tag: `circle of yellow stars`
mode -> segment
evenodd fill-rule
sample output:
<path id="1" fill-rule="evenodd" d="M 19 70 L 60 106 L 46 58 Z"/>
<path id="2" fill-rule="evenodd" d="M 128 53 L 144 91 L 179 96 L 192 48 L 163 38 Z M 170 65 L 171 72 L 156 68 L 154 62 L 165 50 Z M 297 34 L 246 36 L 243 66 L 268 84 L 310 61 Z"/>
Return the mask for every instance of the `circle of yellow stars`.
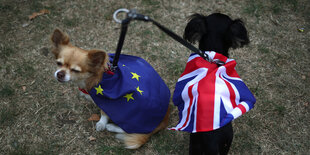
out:
<path id="1" fill-rule="evenodd" d="M 127 99 L 127 102 L 131 101 L 129 100 L 134 100 L 133 93 L 129 93 L 124 96 L 123 97 Z M 103 91 L 104 91 L 101 87 L 101 85 L 97 86 L 99 87 L 95 87 L 96 91 L 96 95 L 100 94 L 103 95 Z M 131 72 L 132 76 L 131 80 L 132 79 L 137 79 L 135 80 L 139 81 L 139 79 L 141 76 L 136 73 Z M 141 90 L 139 86 L 137 88 L 136 86 L 136 91 L 140 93 L 140 95 L 142 95 L 144 91 Z"/>

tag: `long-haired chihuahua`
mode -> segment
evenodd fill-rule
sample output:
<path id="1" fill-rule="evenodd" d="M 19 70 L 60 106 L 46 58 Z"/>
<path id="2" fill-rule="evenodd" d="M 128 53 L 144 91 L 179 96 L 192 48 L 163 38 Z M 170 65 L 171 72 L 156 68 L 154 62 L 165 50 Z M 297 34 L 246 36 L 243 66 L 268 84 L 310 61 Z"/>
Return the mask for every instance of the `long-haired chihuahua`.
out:
<path id="1" fill-rule="evenodd" d="M 119 133 L 115 136 L 125 143 L 126 148 L 131 149 L 136 149 L 145 144 L 151 135 L 163 129 L 168 125 L 170 92 L 168 88 L 161 79 L 152 67 L 143 60 L 133 56 L 123 55 L 120 56 L 120 64 L 125 58 L 127 63 L 121 65 L 112 73 L 109 66 L 111 58 L 106 52 L 99 50 L 85 50 L 75 46 L 70 43 L 68 35 L 57 29 L 53 33 L 51 39 L 53 43 L 54 47 L 53 53 L 56 59 L 57 69 L 55 73 L 55 78 L 62 83 L 71 81 L 77 85 L 81 91 L 87 94 L 87 99 L 91 98 L 101 109 L 101 118 L 96 124 L 96 130 L 101 131 L 105 129 L 109 131 Z M 108 123 L 109 117 L 114 123 Z M 133 67 L 139 67 L 134 72 Z M 144 87 L 143 83 L 149 84 Z M 144 72 L 147 68 L 148 72 Z"/>

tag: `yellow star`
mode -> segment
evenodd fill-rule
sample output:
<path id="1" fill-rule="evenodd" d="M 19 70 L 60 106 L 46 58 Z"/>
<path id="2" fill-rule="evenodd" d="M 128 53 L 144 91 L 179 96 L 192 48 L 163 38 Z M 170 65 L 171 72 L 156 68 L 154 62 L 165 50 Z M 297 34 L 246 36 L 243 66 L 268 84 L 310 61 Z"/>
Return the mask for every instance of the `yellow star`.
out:
<path id="1" fill-rule="evenodd" d="M 131 71 L 132 76 L 133 74 L 132 79 L 136 78 L 134 79 L 137 79 L 139 82 L 139 77 L 142 77 L 137 74 L 132 72 Z"/>
<path id="2" fill-rule="evenodd" d="M 127 66 L 123 64 L 122 66 L 124 67 Z"/>
<path id="3" fill-rule="evenodd" d="M 127 103 L 130 99 L 134 100 L 133 96 L 132 98 L 133 93 L 129 93 L 131 94 L 126 94 L 126 95 L 122 97 L 125 97 L 127 99 Z"/>
<path id="4" fill-rule="evenodd" d="M 140 90 L 139 85 L 136 89 L 142 96 L 142 92 L 144 91 Z"/>
<path id="5" fill-rule="evenodd" d="M 100 85 L 96 88 L 95 86 L 96 92 L 97 90 L 96 95 L 99 94 L 103 95 L 102 91 L 104 90 L 100 87 L 102 86 Z"/>

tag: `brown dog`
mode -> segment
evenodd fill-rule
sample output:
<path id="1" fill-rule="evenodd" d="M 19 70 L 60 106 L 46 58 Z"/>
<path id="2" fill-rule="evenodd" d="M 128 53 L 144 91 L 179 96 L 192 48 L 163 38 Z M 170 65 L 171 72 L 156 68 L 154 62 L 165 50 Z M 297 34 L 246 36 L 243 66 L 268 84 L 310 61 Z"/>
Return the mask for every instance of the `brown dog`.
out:
<path id="1" fill-rule="evenodd" d="M 97 85 L 102 78 L 104 72 L 109 70 L 108 64 L 109 62 L 109 58 L 108 54 L 102 51 L 98 50 L 85 50 L 77 47 L 70 44 L 69 37 L 58 29 L 56 29 L 53 34 L 51 39 L 55 47 L 53 51 L 52 51 L 55 56 L 58 67 L 57 71 L 55 73 L 55 78 L 60 82 L 67 82 L 71 81 L 77 84 L 78 87 L 87 91 L 88 92 L 95 86 Z M 130 149 L 134 149 L 138 148 L 148 141 L 150 136 L 155 133 L 162 129 L 166 128 L 168 124 L 169 114 L 169 107 L 166 113 L 162 120 L 159 124 L 152 132 L 148 133 L 127 133 L 121 128 L 113 124 L 109 124 L 108 121 L 109 117 L 102 110 L 100 121 L 96 125 L 96 130 L 101 131 L 105 129 L 105 128 L 109 131 L 118 133 L 116 136 L 117 138 L 122 140 L 125 144 L 126 148 Z"/>

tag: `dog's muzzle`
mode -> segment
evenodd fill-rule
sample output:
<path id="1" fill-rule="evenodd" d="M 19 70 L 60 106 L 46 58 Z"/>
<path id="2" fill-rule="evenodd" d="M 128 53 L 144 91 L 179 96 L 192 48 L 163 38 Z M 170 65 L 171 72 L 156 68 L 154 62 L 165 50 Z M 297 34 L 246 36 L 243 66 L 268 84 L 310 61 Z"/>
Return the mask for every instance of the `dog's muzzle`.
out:
<path id="1" fill-rule="evenodd" d="M 54 75 L 56 79 L 60 82 L 66 82 L 70 80 L 70 75 L 66 74 L 66 71 L 62 70 L 58 70 L 54 73 L 56 74 Z"/>

